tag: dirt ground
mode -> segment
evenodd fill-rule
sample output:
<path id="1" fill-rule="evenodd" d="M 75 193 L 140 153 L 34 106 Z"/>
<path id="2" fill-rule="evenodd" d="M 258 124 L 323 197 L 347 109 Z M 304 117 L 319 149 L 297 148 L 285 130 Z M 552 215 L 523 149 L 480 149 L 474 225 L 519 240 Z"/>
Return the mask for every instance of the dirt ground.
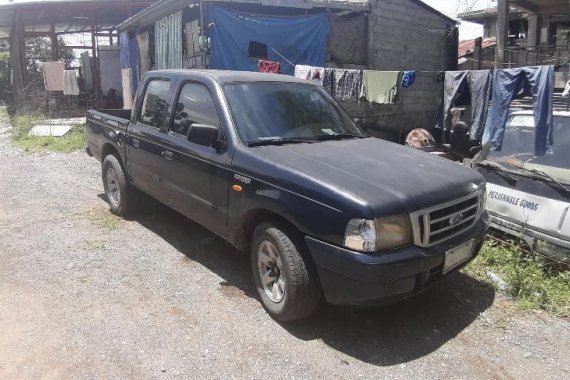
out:
<path id="1" fill-rule="evenodd" d="M 212 234 L 164 206 L 127 222 L 111 215 L 104 199 L 98 162 L 82 153 L 25 155 L 13 147 L 5 125 L 0 128 L 0 379 L 121 378 L 398 378 L 570 379 L 570 321 L 542 314 L 518 312 L 510 301 L 487 285 L 462 274 L 456 274 L 430 292 L 400 304 L 372 310 L 356 310 L 325 305 L 313 319 L 297 324 L 278 324 L 266 315 L 256 298 L 247 258 Z"/>

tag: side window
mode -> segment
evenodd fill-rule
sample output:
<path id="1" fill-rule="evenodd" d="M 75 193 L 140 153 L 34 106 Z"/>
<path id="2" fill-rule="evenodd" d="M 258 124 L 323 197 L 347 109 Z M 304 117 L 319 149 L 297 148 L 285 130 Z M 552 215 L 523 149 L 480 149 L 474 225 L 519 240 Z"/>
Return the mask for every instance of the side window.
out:
<path id="1" fill-rule="evenodd" d="M 139 118 L 139 122 L 145 125 L 159 129 L 162 127 L 164 114 L 166 110 L 166 100 L 170 87 L 170 81 L 166 80 L 151 80 L 148 84 L 145 93 Z"/>
<path id="2" fill-rule="evenodd" d="M 219 120 L 214 101 L 210 93 L 205 86 L 195 83 L 186 83 L 183 86 L 176 104 L 173 123 L 172 121 L 171 132 L 178 135 L 187 136 L 190 125 L 195 124 L 203 124 L 215 126 L 219 126 Z"/>

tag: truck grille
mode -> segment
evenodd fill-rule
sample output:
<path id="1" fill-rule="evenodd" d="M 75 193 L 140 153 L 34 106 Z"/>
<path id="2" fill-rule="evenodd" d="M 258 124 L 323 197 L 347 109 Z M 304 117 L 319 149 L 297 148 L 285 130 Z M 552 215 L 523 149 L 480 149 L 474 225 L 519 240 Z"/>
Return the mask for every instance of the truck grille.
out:
<path id="1" fill-rule="evenodd" d="M 460 198 L 450 202 L 412 213 L 411 215 L 414 237 L 414 244 L 424 247 L 431 246 L 444 241 L 457 235 L 475 224 L 481 213 L 480 209 L 482 192 L 479 191 L 468 196 Z"/>

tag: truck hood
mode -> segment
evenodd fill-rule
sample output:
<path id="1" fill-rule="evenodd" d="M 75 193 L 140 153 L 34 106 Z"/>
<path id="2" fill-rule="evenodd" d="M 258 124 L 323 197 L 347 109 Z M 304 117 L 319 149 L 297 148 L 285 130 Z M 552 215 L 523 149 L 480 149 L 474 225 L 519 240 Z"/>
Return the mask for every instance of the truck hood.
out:
<path id="1" fill-rule="evenodd" d="M 484 185 L 484 178 L 478 173 L 457 163 L 403 146 L 374 138 L 328 141 L 309 144 L 290 144 L 279 146 L 270 146 L 243 148 L 243 153 L 251 160 L 254 156 L 262 171 L 251 175 L 263 175 L 264 179 L 282 186 L 286 182 L 285 188 L 341 210 L 346 202 L 363 206 L 377 215 L 391 215 L 411 212 L 433 205 L 446 202 L 481 189 Z M 245 162 L 244 168 L 251 167 Z"/>

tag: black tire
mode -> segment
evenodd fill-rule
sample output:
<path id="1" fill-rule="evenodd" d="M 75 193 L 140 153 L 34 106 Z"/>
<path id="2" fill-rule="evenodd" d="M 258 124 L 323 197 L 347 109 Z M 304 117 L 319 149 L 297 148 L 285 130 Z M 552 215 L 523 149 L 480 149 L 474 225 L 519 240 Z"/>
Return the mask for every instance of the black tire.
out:
<path id="1" fill-rule="evenodd" d="M 116 215 L 123 217 L 129 216 L 133 214 L 137 211 L 140 201 L 140 192 L 128 183 L 126 176 L 118 158 L 111 153 L 104 158 L 102 166 L 102 177 L 104 188 L 110 207 L 110 211 Z M 111 181 L 110 176 L 114 176 Z"/>
<path id="2" fill-rule="evenodd" d="M 316 274 L 316 270 L 313 263 L 304 250 L 303 244 L 297 234 L 276 223 L 263 222 L 254 230 L 251 247 L 251 262 L 254 280 L 263 305 L 266 310 L 274 319 L 284 322 L 289 322 L 307 318 L 317 310 L 321 302 L 322 296 L 320 284 Z M 281 300 L 272 300 L 262 283 L 260 265 L 266 265 L 259 262 L 259 257 L 264 254 L 260 251 L 262 244 L 267 248 L 266 242 L 271 242 L 280 256 L 281 269 L 278 276 L 283 276 L 284 282 Z"/>

